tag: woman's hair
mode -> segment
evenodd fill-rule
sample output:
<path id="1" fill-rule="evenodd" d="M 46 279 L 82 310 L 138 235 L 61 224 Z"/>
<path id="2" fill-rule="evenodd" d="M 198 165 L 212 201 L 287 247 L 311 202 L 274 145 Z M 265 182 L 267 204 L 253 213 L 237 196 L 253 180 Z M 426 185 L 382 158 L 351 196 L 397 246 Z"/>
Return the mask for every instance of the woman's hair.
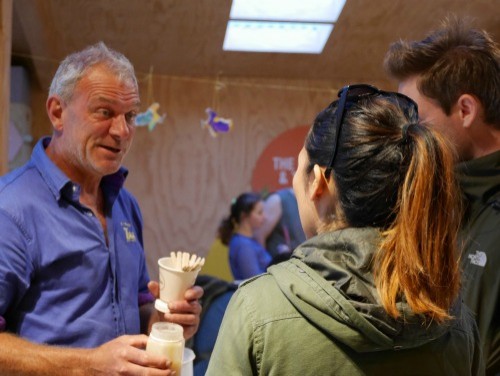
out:
<path id="1" fill-rule="evenodd" d="M 375 257 L 374 273 L 378 291 L 384 308 L 394 319 L 400 316 L 396 303 L 405 298 L 413 312 L 425 315 L 439 322 L 449 318 L 449 310 L 459 291 L 459 274 L 456 244 L 456 238 L 460 224 L 461 212 L 460 192 L 454 174 L 454 155 L 444 138 L 433 130 L 419 123 L 416 115 L 411 109 L 403 111 L 395 93 L 384 95 L 368 96 L 355 102 L 348 99 L 336 156 L 332 171 L 342 218 L 349 227 L 377 227 L 383 231 L 383 240 Z M 334 127 L 337 106 L 335 102 L 318 115 L 306 138 L 305 147 L 310 161 L 305 173 L 310 174 L 315 164 L 324 167 L 329 166 L 336 131 Z"/>
<path id="2" fill-rule="evenodd" d="M 218 230 L 218 234 L 223 244 L 228 245 L 231 237 L 234 231 L 236 225 L 240 223 L 243 214 L 250 214 L 253 210 L 256 204 L 262 200 L 261 196 L 256 193 L 241 193 L 237 198 L 232 201 L 230 209 L 230 215 L 222 220 Z"/>
<path id="3" fill-rule="evenodd" d="M 64 101 L 68 102 L 72 97 L 75 86 L 84 75 L 92 68 L 98 65 L 102 65 L 116 74 L 119 79 L 125 82 L 130 83 L 136 87 L 138 86 L 133 66 L 129 60 L 122 54 L 107 47 L 102 41 L 96 44 L 88 47 L 81 51 L 76 52 L 66 57 L 60 64 L 52 81 L 49 91 L 49 96 L 58 95 Z"/>

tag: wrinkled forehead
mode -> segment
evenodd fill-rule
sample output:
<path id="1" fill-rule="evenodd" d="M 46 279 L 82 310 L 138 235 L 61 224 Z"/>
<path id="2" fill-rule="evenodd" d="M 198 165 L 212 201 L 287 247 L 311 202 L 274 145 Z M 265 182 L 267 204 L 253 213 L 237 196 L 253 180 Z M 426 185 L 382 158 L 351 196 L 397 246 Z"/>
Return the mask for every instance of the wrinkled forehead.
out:
<path id="1" fill-rule="evenodd" d="M 124 80 L 119 76 L 108 70 L 104 69 L 95 69 L 88 72 L 77 84 L 74 91 L 75 97 L 79 97 L 83 96 L 88 103 L 97 103 L 113 105 L 120 105 L 132 108 L 133 107 L 140 107 L 140 99 L 138 89 L 134 82 L 128 80 Z"/>
<path id="2" fill-rule="evenodd" d="M 104 64 L 98 64 L 88 68 L 85 72 L 82 78 L 86 77 L 90 79 L 97 77 L 97 79 L 101 79 L 103 77 L 114 80 L 118 83 L 132 88 L 136 91 L 138 91 L 138 86 L 136 78 L 134 74 L 128 71 Z"/>
<path id="3" fill-rule="evenodd" d="M 87 70 L 77 83 L 76 87 L 94 86 L 97 87 L 113 87 L 122 91 L 138 93 L 138 88 L 137 83 L 134 79 L 106 67 L 101 66 L 97 66 Z"/>

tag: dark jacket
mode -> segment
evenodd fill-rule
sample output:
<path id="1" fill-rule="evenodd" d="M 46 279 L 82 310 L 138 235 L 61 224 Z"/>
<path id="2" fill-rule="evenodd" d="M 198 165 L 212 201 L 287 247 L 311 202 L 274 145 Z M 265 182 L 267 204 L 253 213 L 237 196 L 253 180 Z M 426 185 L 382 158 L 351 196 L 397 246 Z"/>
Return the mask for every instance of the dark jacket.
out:
<path id="1" fill-rule="evenodd" d="M 465 245 L 462 257 L 463 277 L 463 297 L 465 302 L 475 314 L 483 347 L 483 355 L 486 365 L 486 374 L 491 375 L 500 375 L 500 150 L 486 156 L 462 163 L 458 167 L 460 183 L 467 197 L 467 205 L 465 225 L 462 232 Z"/>

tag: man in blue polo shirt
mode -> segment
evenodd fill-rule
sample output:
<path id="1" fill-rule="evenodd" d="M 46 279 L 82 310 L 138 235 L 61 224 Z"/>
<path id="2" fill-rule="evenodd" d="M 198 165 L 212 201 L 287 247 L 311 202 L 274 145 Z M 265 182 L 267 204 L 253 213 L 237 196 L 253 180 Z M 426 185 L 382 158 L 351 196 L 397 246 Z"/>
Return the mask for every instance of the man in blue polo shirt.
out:
<path id="1" fill-rule="evenodd" d="M 149 280 L 145 262 L 142 234 L 142 218 L 136 199 L 122 187 L 128 172 L 120 165 L 131 144 L 134 132 L 134 119 L 140 104 L 137 81 L 131 63 L 121 54 L 100 43 L 67 57 L 61 64 L 52 82 L 46 106 L 54 131 L 52 136 L 38 141 L 28 164 L 0 178 L 0 349 L 0 374 L 28 375 L 91 374 L 170 375 L 170 362 L 163 357 L 150 355 L 143 351 L 148 337 L 144 336 L 152 322 L 161 317 L 151 309 L 151 302 L 158 293 L 158 284 Z M 200 287 L 194 287 L 186 292 L 185 300 L 169 304 L 170 313 L 162 315 L 162 319 L 182 324 L 187 339 L 197 330 L 201 308 L 197 300 L 204 293 Z"/>

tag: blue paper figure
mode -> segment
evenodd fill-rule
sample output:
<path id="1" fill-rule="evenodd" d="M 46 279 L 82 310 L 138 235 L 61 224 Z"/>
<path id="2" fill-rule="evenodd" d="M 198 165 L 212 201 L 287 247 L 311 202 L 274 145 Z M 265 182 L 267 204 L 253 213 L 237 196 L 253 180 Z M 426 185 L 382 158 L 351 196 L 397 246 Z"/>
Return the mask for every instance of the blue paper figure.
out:
<path id="1" fill-rule="evenodd" d="M 217 137 L 217 133 L 226 133 L 230 131 L 233 125 L 232 119 L 227 119 L 219 117 L 215 111 L 210 108 L 206 108 L 206 112 L 208 116 L 206 120 L 202 120 L 201 123 L 202 128 L 207 129 L 212 137 Z"/>
<path id="2" fill-rule="evenodd" d="M 136 126 L 147 126 L 150 132 L 154 129 L 158 123 L 162 123 L 166 116 L 166 113 L 161 116 L 158 114 L 159 104 L 156 102 L 149 107 L 147 111 L 140 113 L 136 116 L 135 121 Z"/>

